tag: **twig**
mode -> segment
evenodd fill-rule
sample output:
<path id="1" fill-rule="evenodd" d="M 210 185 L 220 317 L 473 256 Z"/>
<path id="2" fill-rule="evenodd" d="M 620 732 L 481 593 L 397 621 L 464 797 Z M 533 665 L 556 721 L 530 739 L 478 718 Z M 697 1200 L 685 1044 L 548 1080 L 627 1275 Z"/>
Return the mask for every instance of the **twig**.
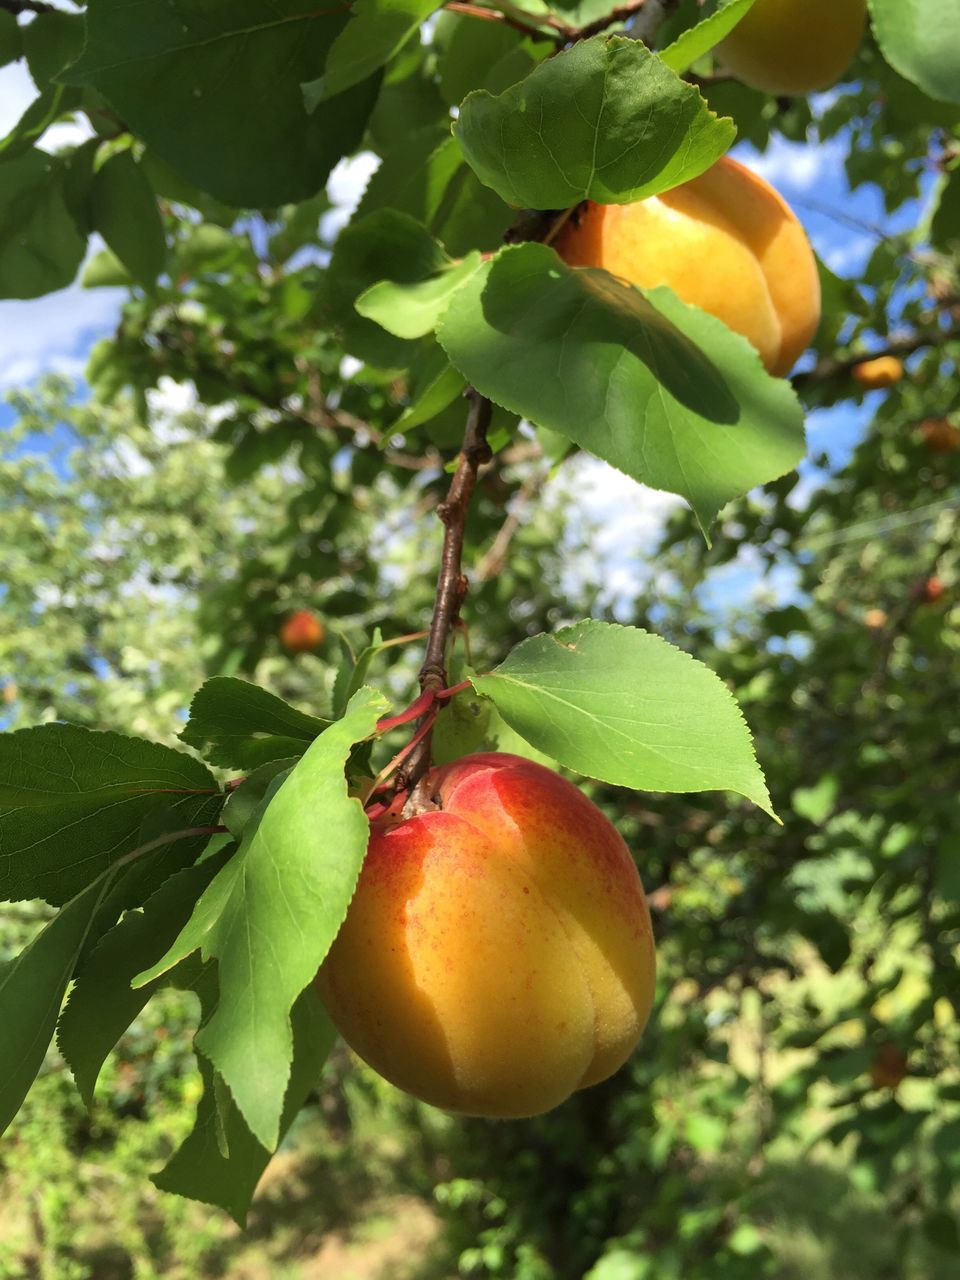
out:
<path id="1" fill-rule="evenodd" d="M 849 373 L 861 363 L 887 356 L 907 356 L 926 347 L 942 346 L 954 340 L 960 339 L 960 324 L 947 329 L 924 330 L 890 340 L 885 348 L 874 352 L 865 353 L 839 360 L 828 358 L 819 360 L 814 369 L 796 374 L 791 380 L 795 388 L 830 379 Z"/>
<path id="2" fill-rule="evenodd" d="M 0 0 L 0 9 L 8 12 L 16 16 L 23 13 L 46 14 L 60 12 L 54 5 L 47 3 L 42 0 Z"/>
<path id="3" fill-rule="evenodd" d="M 446 687 L 446 649 L 451 632 L 459 617 L 460 609 L 467 590 L 467 581 L 462 572 L 462 555 L 468 505 L 480 466 L 491 458 L 491 452 L 486 436 L 492 410 L 491 402 L 472 388 L 467 389 L 469 407 L 464 437 L 457 468 L 445 499 L 436 510 L 445 527 L 437 589 L 424 660 L 419 675 L 420 692 L 438 691 Z M 416 786 L 430 766 L 431 732 L 428 728 L 397 775 L 397 790 L 413 788 L 410 801 L 414 807 L 423 803 Z"/>
<path id="4" fill-rule="evenodd" d="M 522 33 L 532 40 L 548 41 L 555 44 L 566 42 L 573 30 L 552 17 L 544 17 L 538 26 L 532 25 L 501 10 L 459 0 L 453 0 L 443 6 L 447 11 L 483 20 L 501 23 Z M 553 28 L 552 32 L 544 30 L 544 25 Z M 534 15 L 530 15 L 533 22 L 537 21 Z"/>
<path id="5" fill-rule="evenodd" d="M 536 497 L 548 478 L 550 471 L 536 471 L 527 476 L 514 496 L 512 508 L 497 533 L 492 544 L 478 564 L 475 576 L 477 582 L 483 582 L 498 574 L 502 569 L 512 540 L 520 526 L 527 506 Z"/>

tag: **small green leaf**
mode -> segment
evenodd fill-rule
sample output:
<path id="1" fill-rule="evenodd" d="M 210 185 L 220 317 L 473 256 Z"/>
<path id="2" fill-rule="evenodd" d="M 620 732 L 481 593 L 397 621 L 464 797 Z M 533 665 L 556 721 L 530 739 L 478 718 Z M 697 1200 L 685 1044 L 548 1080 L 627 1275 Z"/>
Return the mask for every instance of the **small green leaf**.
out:
<path id="1" fill-rule="evenodd" d="M 92 885 L 70 901 L 23 952 L 0 968 L 0 1025 L 4 1029 L 0 1041 L 0 1134 L 17 1113 L 42 1064 L 55 1029 L 63 997 L 97 911 L 110 885 L 109 875 Z"/>
<path id="2" fill-rule="evenodd" d="M 95 732 L 67 724 L 48 724 L 0 736 L 0 901 L 41 897 L 58 905 L 69 900 L 104 871 L 119 856 L 143 844 L 143 824 L 157 809 L 167 813 L 171 830 L 208 824 L 223 801 L 218 785 L 207 769 L 184 752 L 116 733 Z M 162 854 L 167 875 L 194 859 L 207 842 L 204 835 L 169 846 Z"/>
<path id="3" fill-rule="evenodd" d="M 198 1056 L 205 1090 L 198 1107 L 194 1129 L 164 1168 L 152 1178 L 158 1189 L 222 1207 L 243 1227 L 255 1188 L 271 1157 L 271 1152 L 254 1138 L 222 1084 L 222 1080 L 203 1056 Z M 293 1058 L 278 1134 L 283 1138 L 311 1091 L 316 1087 L 323 1064 L 335 1039 L 335 1031 L 312 987 L 305 990 L 291 1011 Z"/>
<path id="4" fill-rule="evenodd" d="M 960 104 L 960 5 L 951 0 L 869 0 L 874 34 L 885 60 L 901 75 L 918 86 L 932 98 Z"/>
<path id="5" fill-rule="evenodd" d="M 79 105 L 80 95 L 78 90 L 51 84 L 26 109 L 15 126 L 0 142 L 0 160 L 9 161 L 29 150 L 33 143 L 39 140 L 49 127 L 64 115 L 69 114 Z"/>
<path id="6" fill-rule="evenodd" d="M 271 761 L 254 770 L 233 790 L 222 811 L 221 820 L 235 838 L 241 839 L 247 826 L 261 806 L 267 803 L 297 762 L 296 757 Z"/>
<path id="7" fill-rule="evenodd" d="M 378 325 L 358 314 L 355 305 L 357 298 L 371 286 L 385 280 L 400 284 L 420 283 L 449 264 L 449 258 L 423 225 L 409 216 L 390 209 L 383 209 L 351 223 L 338 238 L 328 270 L 324 303 L 325 321 L 340 329 L 347 351 L 378 368 L 406 367 L 410 363 L 414 349 L 409 342 L 387 333 Z"/>
<path id="8" fill-rule="evenodd" d="M 943 175 L 939 191 L 936 207 L 931 220 L 931 240 L 936 247 L 946 250 L 960 242 L 960 165 Z"/>
<path id="9" fill-rule="evenodd" d="M 31 76 L 39 89 L 44 90 L 52 79 L 80 54 L 84 39 L 84 19 L 82 15 L 62 12 L 48 12 L 39 14 L 23 28 L 23 46 Z"/>
<path id="10" fill-rule="evenodd" d="M 658 53 L 664 63 L 678 74 L 684 72 L 719 43 L 733 30 L 757 0 L 731 0 L 719 9 L 697 24 L 684 32 L 671 44 Z"/>
<path id="11" fill-rule="evenodd" d="M 436 334 L 455 368 L 484 395 L 539 426 L 555 430 L 638 481 L 681 495 L 691 503 L 704 530 L 727 501 L 794 468 L 804 454 L 803 413 L 790 384 L 768 376 L 751 344 L 711 316 L 682 302 L 666 287 L 642 292 L 599 270 L 567 268 L 546 246 L 529 244 L 507 248 L 481 267 L 453 296 Z"/>
<path id="12" fill-rule="evenodd" d="M 491 674 L 470 679 L 478 692 L 492 699 L 501 715 L 523 738 L 567 768 L 608 783 L 637 789 L 672 792 L 727 790 L 743 795 L 774 816 L 746 723 L 733 695 L 710 669 L 658 637 L 633 628 L 588 621 L 522 642 Z"/>
<path id="13" fill-rule="evenodd" d="M 113 252 L 107 248 L 92 256 L 85 265 L 81 277 L 81 283 L 84 288 L 113 287 L 130 287 L 134 283 L 126 269 Z"/>
<path id="14" fill-rule="evenodd" d="M 59 1020 L 57 1043 L 72 1072 L 87 1107 L 92 1106 L 95 1086 L 104 1061 L 161 983 L 159 979 L 148 986 L 132 990 L 131 980 L 166 948 L 186 922 L 198 898 L 233 851 L 232 845 L 200 863 L 171 876 L 145 903 L 142 911 L 130 912 L 98 942 L 79 971 L 74 988 Z"/>
<path id="15" fill-rule="evenodd" d="M 91 188 L 91 207 L 94 227 L 137 283 L 149 290 L 153 288 L 165 265 L 167 248 L 163 224 L 152 188 L 129 151 L 121 151 L 110 157 L 95 173 Z"/>
<path id="16" fill-rule="evenodd" d="M 383 448 L 388 448 L 390 436 L 411 431 L 430 421 L 450 405 L 465 389 L 466 381 L 459 372 L 455 370 L 438 344 L 434 343 L 428 347 L 422 358 L 411 367 L 411 402 L 392 426 L 383 443 Z"/>
<path id="17" fill-rule="evenodd" d="M 20 58 L 23 52 L 22 30 L 19 25 L 15 14 L 0 10 L 0 68 Z"/>
<path id="18" fill-rule="evenodd" d="M 362 293 L 355 303 L 355 308 L 360 315 L 372 320 L 399 338 L 412 339 L 424 336 L 434 330 L 454 293 L 476 272 L 481 262 L 481 254 L 473 252 L 457 263 L 450 263 L 424 280 L 409 284 L 399 284 L 389 281 L 380 281 Z"/>
<path id="19" fill-rule="evenodd" d="M 467 160 L 482 181 L 512 206 L 562 210 L 588 198 L 605 203 L 628 203 L 665 191 L 703 173 L 730 147 L 736 134 L 733 122 L 716 118 L 695 88 L 682 81 L 639 41 L 598 35 L 537 66 L 528 76 L 496 97 L 483 90 L 471 93 L 463 102 L 454 130 Z"/>
<path id="20" fill-rule="evenodd" d="M 220 1002 L 197 1036 L 196 1045 L 221 1074 L 253 1134 L 268 1148 L 276 1146 L 292 1051 L 289 1010 L 316 973 L 345 916 L 366 849 L 369 827 L 360 803 L 348 796 L 344 768 L 353 745 L 371 736 L 386 704 L 382 697 L 365 688 L 353 697 L 343 718 L 324 730 L 273 796 L 258 823 L 250 823 L 240 851 L 208 887 L 183 931 L 161 962 L 135 980 L 144 984 L 200 946 L 204 959 L 217 958 Z"/>
<path id="21" fill-rule="evenodd" d="M 301 712 L 274 695 L 252 684 L 233 677 L 214 677 L 204 683 L 193 699 L 188 722 L 179 737 L 212 764 L 230 768 L 255 768 L 270 761 L 299 757 L 330 722 Z"/>
<path id="22" fill-rule="evenodd" d="M 30 299 L 64 288 L 74 279 L 86 248 L 86 237 L 77 226 L 67 201 L 66 182 L 68 167 L 64 161 L 32 148 L 18 157 L 0 165 L 0 227 L 4 228 L 0 246 L 0 298 Z"/>
<path id="23" fill-rule="evenodd" d="M 439 0 L 356 0 L 351 10 L 350 20 L 334 41 L 327 56 L 324 74 L 321 78 L 304 84 L 303 89 L 307 110 L 312 112 L 318 104 L 357 84 L 385 65 L 420 25 L 439 5 Z"/>

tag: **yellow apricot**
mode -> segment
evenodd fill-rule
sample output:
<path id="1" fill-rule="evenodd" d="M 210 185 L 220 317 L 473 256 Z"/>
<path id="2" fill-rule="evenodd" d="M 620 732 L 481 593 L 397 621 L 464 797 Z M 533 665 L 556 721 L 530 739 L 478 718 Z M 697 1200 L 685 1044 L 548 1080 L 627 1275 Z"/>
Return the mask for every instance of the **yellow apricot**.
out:
<path id="1" fill-rule="evenodd" d="M 643 289 L 666 284 L 685 301 L 713 314 L 752 343 L 769 371 L 784 377 L 811 341 L 820 319 L 820 284 L 814 256 L 800 221 L 772 186 L 737 161 L 724 157 L 698 178 L 655 197 L 625 205 L 590 203 L 562 229 L 553 246 L 569 266 L 601 267 Z"/>
<path id="2" fill-rule="evenodd" d="M 888 388 L 901 380 L 904 373 L 904 367 L 901 360 L 893 356 L 883 356 L 862 362 L 853 367 L 852 376 L 858 384 L 869 390 Z"/>
<path id="3" fill-rule="evenodd" d="M 776 95 L 804 94 L 828 88 L 840 80 L 855 56 L 866 27 L 866 0 L 759 0 L 719 46 L 717 51 L 722 67 L 748 86 Z"/>
<path id="4" fill-rule="evenodd" d="M 653 1000 L 655 960 L 649 915 L 636 866 L 616 829 L 577 788 L 549 769 L 518 757 L 493 753 L 473 756 L 431 772 L 430 790 L 442 807 L 402 821 L 373 823 L 367 856 L 347 917 L 316 980 L 331 1018 L 349 1045 L 384 1077 L 423 1100 L 452 1111 L 499 1118 L 531 1116 L 553 1108 L 576 1090 L 605 1079 L 622 1065 L 639 1040 Z"/>

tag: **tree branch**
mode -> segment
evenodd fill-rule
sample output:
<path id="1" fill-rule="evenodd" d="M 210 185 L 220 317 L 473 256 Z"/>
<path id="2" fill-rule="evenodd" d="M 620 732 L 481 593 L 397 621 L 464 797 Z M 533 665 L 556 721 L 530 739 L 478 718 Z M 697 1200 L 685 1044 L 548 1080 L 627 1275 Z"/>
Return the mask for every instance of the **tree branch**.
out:
<path id="1" fill-rule="evenodd" d="M 554 44 L 563 44 L 570 36 L 573 30 L 552 17 L 545 17 L 540 20 L 540 25 L 531 25 L 538 21 L 534 15 L 530 15 L 531 24 L 506 12 L 461 0 L 453 0 L 443 6 L 448 11 L 466 16 L 500 23 L 518 31 L 533 40 L 548 41 Z M 550 26 L 551 31 L 544 30 L 543 26 Z"/>
<path id="2" fill-rule="evenodd" d="M 960 339 L 960 324 L 947 329 L 922 330 L 899 338 L 891 339 L 884 349 L 838 360 L 831 358 L 821 358 L 812 370 L 796 374 L 792 379 L 793 386 L 798 389 L 810 384 L 828 380 L 850 373 L 855 367 L 865 362 L 888 356 L 904 357 L 926 347 L 942 346 L 954 340 Z"/>
<path id="3" fill-rule="evenodd" d="M 44 14 L 62 12 L 53 5 L 40 0 L 0 0 L 0 9 L 16 16 L 25 13 Z"/>
<path id="4" fill-rule="evenodd" d="M 419 675 L 421 693 L 436 692 L 446 687 L 446 651 L 451 632 L 458 619 L 468 584 L 462 572 L 462 555 L 468 506 L 480 466 L 490 460 L 491 452 L 486 435 L 492 411 L 491 402 L 471 387 L 465 393 L 469 403 L 465 433 L 457 467 L 445 499 L 437 508 L 437 514 L 445 526 L 437 589 L 424 660 Z M 430 799 L 416 795 L 416 786 L 430 766 L 432 733 L 428 731 L 422 736 L 397 776 L 397 790 L 414 788 L 412 798 L 414 809 Z M 418 724 L 421 730 L 432 712 L 428 711 Z"/>
<path id="5" fill-rule="evenodd" d="M 527 506 L 536 498 L 549 476 L 549 469 L 533 471 L 527 476 L 514 496 L 512 508 L 487 551 L 478 564 L 475 574 L 476 582 L 484 582 L 500 573 L 504 566 L 511 541 L 522 523 Z"/>

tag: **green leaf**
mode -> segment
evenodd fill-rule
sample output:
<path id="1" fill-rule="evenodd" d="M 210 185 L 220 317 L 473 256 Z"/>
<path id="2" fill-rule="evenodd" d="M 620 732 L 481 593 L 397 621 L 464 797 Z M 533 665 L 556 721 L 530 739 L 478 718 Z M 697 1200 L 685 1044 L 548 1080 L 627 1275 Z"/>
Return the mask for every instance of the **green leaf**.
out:
<path id="1" fill-rule="evenodd" d="M 55 1028 L 63 997 L 93 920 L 110 884 L 109 876 L 90 886 L 66 905 L 23 952 L 0 969 L 0 1025 L 4 1029 L 0 1041 L 0 1134 L 17 1113 L 43 1062 Z"/>
<path id="2" fill-rule="evenodd" d="M 960 104 L 960 4 L 952 0 L 869 0 L 874 35 L 885 59 L 898 73 L 918 86 L 932 98 Z"/>
<path id="3" fill-rule="evenodd" d="M 355 215 L 357 221 L 371 213 L 387 207 L 407 214 L 431 228 L 452 177 L 464 164 L 459 145 L 453 137 L 439 135 L 434 125 L 417 132 L 400 144 L 390 150 L 368 184 Z"/>
<path id="4" fill-rule="evenodd" d="M 81 283 L 84 288 L 113 287 L 132 287 L 133 280 L 123 265 L 112 251 L 104 249 L 92 256 L 85 265 L 81 277 Z"/>
<path id="5" fill-rule="evenodd" d="M 956 167 L 944 175 L 939 191 L 936 207 L 932 217 L 930 230 L 932 243 L 937 247 L 945 250 L 960 241 L 960 167 Z"/>
<path id="6" fill-rule="evenodd" d="M 31 76 L 39 89 L 44 90 L 52 79 L 79 55 L 83 45 L 84 35 L 84 19 L 82 15 L 58 12 L 39 14 L 23 28 L 23 46 Z"/>
<path id="7" fill-rule="evenodd" d="M 158 1189 L 222 1207 L 243 1227 L 255 1188 L 271 1157 L 271 1152 L 254 1138 L 233 1101 L 216 1087 L 221 1079 L 204 1056 L 198 1056 L 205 1091 L 198 1106 L 194 1129 L 164 1168 L 152 1178 Z M 282 1140 L 307 1098 L 317 1085 L 322 1067 L 335 1039 L 335 1031 L 314 989 L 308 987 L 294 1004 L 291 1016 L 293 1044 L 292 1064 L 278 1134 Z"/>
<path id="8" fill-rule="evenodd" d="M 499 93 L 524 77 L 536 63 L 550 54 L 550 41 L 536 42 L 525 38 L 505 23 L 490 21 L 479 22 L 469 16 L 442 10 L 434 32 L 433 46 L 438 52 L 437 64 L 443 96 L 449 105 L 459 105 L 470 91 L 483 88 L 493 93 Z"/>
<path id="9" fill-rule="evenodd" d="M 67 204 L 65 185 L 67 169 L 63 162 L 35 148 L 0 166 L 0 298 L 29 299 L 64 288 L 71 283 L 80 265 L 86 246 L 86 238 L 79 230 Z"/>
<path id="10" fill-rule="evenodd" d="M 383 444 L 384 449 L 388 447 L 390 437 L 398 432 L 402 433 L 409 432 L 430 421 L 451 404 L 464 390 L 466 382 L 462 376 L 449 362 L 440 346 L 434 342 L 411 368 L 411 402 L 393 424 Z"/>
<path id="11" fill-rule="evenodd" d="M 235 206 L 269 207 L 313 196 L 324 184 L 333 165 L 359 143 L 378 88 L 371 79 L 326 103 L 323 110 L 308 114 L 299 85 L 313 77 L 347 20 L 346 7 L 319 7 L 311 0 L 276 0 L 267 7 L 257 0 L 208 0 L 204 5 L 132 4 L 127 0 L 91 0 L 87 12 L 87 40 L 82 56 L 63 78 L 69 83 L 93 86 L 102 93 L 129 127 L 175 169 L 201 189 Z"/>
<path id="12" fill-rule="evenodd" d="M 413 349 L 408 341 L 396 338 L 356 312 L 356 299 L 371 286 L 386 279 L 401 284 L 416 283 L 443 269 L 450 260 L 423 225 L 407 215 L 386 208 L 353 222 L 338 237 L 328 271 L 324 301 L 325 321 L 340 328 L 346 349 L 355 356 L 380 368 L 404 367 L 410 363 Z"/>
<path id="13" fill-rule="evenodd" d="M 682 33 L 675 41 L 660 52 L 659 56 L 664 63 L 678 74 L 684 72 L 719 43 L 730 33 L 753 6 L 756 0 L 731 0 L 695 26 Z"/>
<path id="14" fill-rule="evenodd" d="M 683 82 L 640 42 L 617 37 L 594 37 L 539 65 L 522 81 L 496 97 L 483 90 L 472 93 L 464 100 L 454 130 L 467 160 L 482 181 L 512 206 L 542 209 L 565 209 L 587 198 L 606 203 L 628 203 L 659 193 L 704 173 L 728 148 L 736 137 L 733 123 L 716 118 L 695 88 Z"/>
<path id="15" fill-rule="evenodd" d="M 960 1252 L 960 1228 L 956 1214 L 946 1209 L 937 1209 L 927 1214 L 923 1221 L 923 1231 L 928 1240 L 937 1248 L 949 1256 L 956 1258 Z"/>
<path id="16" fill-rule="evenodd" d="M 733 695 L 711 670 L 658 637 L 630 627 L 588 621 L 522 642 L 490 675 L 470 677 L 477 692 L 492 699 L 501 715 L 523 738 L 567 768 L 608 783 L 637 789 L 672 792 L 734 791 L 774 816 L 746 723 Z"/>
<path id="17" fill-rule="evenodd" d="M 4 11 L 0 11 L 0 68 L 22 57 L 23 48 L 22 31 L 14 14 Z"/>
<path id="18" fill-rule="evenodd" d="M 153 288 L 165 265 L 167 251 L 165 233 L 153 189 L 128 150 L 110 156 L 94 175 L 91 190 L 91 206 L 94 227 L 136 282 L 149 290 Z"/>
<path id="19" fill-rule="evenodd" d="M 289 1014 L 294 1001 L 313 979 L 344 918 L 366 850 L 369 827 L 360 803 L 348 796 L 344 768 L 353 745 L 371 736 L 386 704 L 382 696 L 364 688 L 351 701 L 343 718 L 324 731 L 283 783 L 235 857 L 213 881 L 167 956 L 136 981 L 147 982 L 200 945 L 204 959 L 217 958 L 220 998 L 216 1010 L 198 1034 L 196 1044 L 222 1076 L 253 1134 L 268 1148 L 276 1145 L 292 1050 Z"/>
<path id="20" fill-rule="evenodd" d="M 328 725 L 329 721 L 301 712 L 273 694 L 245 681 L 231 677 L 214 677 L 204 683 L 192 700 L 189 720 L 179 737 L 212 764 L 230 768 L 251 769 L 270 761 L 298 757 Z"/>
<path id="21" fill-rule="evenodd" d="M 267 803 L 297 762 L 296 757 L 271 761 L 254 770 L 233 790 L 222 811 L 221 820 L 235 838 L 241 839 L 247 826 L 255 817 L 259 809 Z"/>
<path id="22" fill-rule="evenodd" d="M 458 262 L 445 264 L 443 268 L 425 279 L 411 284 L 397 284 L 390 281 L 381 281 L 367 289 L 356 301 L 355 308 L 360 315 L 372 320 L 396 336 L 405 339 L 413 339 L 424 336 L 434 330 L 454 293 L 476 272 L 481 262 L 481 255 L 474 251 Z"/>
<path id="23" fill-rule="evenodd" d="M 142 910 L 130 912 L 98 942 L 80 969 L 77 980 L 61 1016 L 57 1032 L 58 1047 L 70 1067 L 79 1090 L 88 1107 L 92 1106 L 95 1086 L 106 1058 L 164 980 L 159 978 L 147 986 L 133 990 L 131 980 L 169 946 L 188 919 L 198 898 L 235 849 L 230 845 L 213 856 L 170 877 L 145 903 Z"/>
<path id="24" fill-rule="evenodd" d="M 222 801 L 218 785 L 207 769 L 188 755 L 162 745 L 110 732 L 96 732 L 66 724 L 49 724 L 0 736 L 0 900 L 43 898 L 58 905 L 70 900 L 122 855 L 141 845 L 144 821 L 158 809 L 168 814 L 176 829 L 207 823 Z M 208 838 L 171 845 L 162 853 L 169 873 L 195 857 Z"/>
<path id="25" fill-rule="evenodd" d="M 530 244 L 507 248 L 481 267 L 453 297 L 436 335 L 453 364 L 482 394 L 536 424 L 558 432 L 638 481 L 682 495 L 691 503 L 704 530 L 725 502 L 794 468 L 803 456 L 803 414 L 790 385 L 767 375 L 750 343 L 709 315 L 683 303 L 666 287 L 642 292 L 599 270 L 567 268 L 548 247 Z"/>
<path id="26" fill-rule="evenodd" d="M 79 105 L 80 91 L 65 86 L 51 85 L 46 88 L 43 93 L 28 106 L 13 129 L 0 142 L 0 160 L 7 161 L 15 158 L 30 149 L 31 145 L 42 137 L 46 130 L 62 116 L 71 112 Z"/>
<path id="27" fill-rule="evenodd" d="M 303 90 L 307 108 L 310 112 L 320 103 L 357 84 L 385 65 L 420 25 L 439 5 L 439 0 L 356 0 L 351 10 L 351 19 L 334 41 L 329 51 L 323 76 L 304 85 Z"/>

